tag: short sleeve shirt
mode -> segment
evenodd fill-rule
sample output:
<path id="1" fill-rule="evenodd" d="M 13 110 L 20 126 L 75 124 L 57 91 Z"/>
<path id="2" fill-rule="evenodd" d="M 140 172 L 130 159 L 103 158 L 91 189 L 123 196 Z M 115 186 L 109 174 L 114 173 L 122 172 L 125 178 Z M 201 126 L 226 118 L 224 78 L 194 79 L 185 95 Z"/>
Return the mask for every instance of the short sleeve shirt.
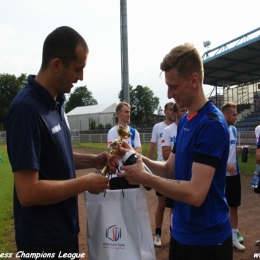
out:
<path id="1" fill-rule="evenodd" d="M 163 132 L 162 141 L 161 143 L 162 147 L 165 146 L 170 146 L 172 151 L 173 149 L 175 141 L 176 143 L 177 131 L 177 127 L 176 123 L 173 123 L 165 128 L 164 128 Z"/>
<path id="2" fill-rule="evenodd" d="M 239 166 L 238 165 L 237 154 L 236 147 L 237 143 L 237 139 L 236 136 L 237 136 L 236 132 L 236 128 L 234 126 L 230 126 L 229 129 L 230 134 L 229 147 L 229 155 L 227 164 L 229 164 L 235 167 L 236 169 L 237 174 L 240 174 Z M 231 176 L 231 175 L 227 170 L 226 172 L 226 176 Z M 235 132 L 235 136 L 234 134 Z"/>
<path id="3" fill-rule="evenodd" d="M 67 180 L 75 178 L 75 171 L 70 131 L 66 122 L 66 118 L 63 104 L 65 97 L 59 94 L 55 100 L 46 89 L 34 80 L 34 76 L 28 76 L 28 83 L 14 99 L 11 105 L 8 113 L 7 134 L 8 153 L 13 172 L 25 169 L 36 169 L 39 173 L 39 180 Z M 15 190 L 14 191 L 14 211 L 16 239 L 23 242 L 40 244 L 53 243 L 67 244 L 77 237 L 79 230 L 78 213 L 77 196 L 74 196 L 58 203 L 50 205 L 42 206 L 23 207 L 20 203 Z"/>
<path id="4" fill-rule="evenodd" d="M 192 168 L 193 162 L 208 165 L 216 169 L 208 192 L 204 201 L 201 206 L 197 207 L 181 202 L 176 200 L 174 206 L 174 213 L 172 219 L 172 236 L 180 243 L 197 246 L 217 245 L 221 243 L 231 236 L 231 229 L 229 217 L 229 211 L 224 190 L 226 181 L 226 168 L 229 151 L 229 133 L 227 124 L 222 112 L 217 109 L 211 102 L 207 102 L 198 112 L 197 115 L 189 119 L 187 115 L 183 115 L 178 124 L 176 145 L 174 146 L 175 152 L 175 179 L 178 180 L 190 181 L 192 177 Z"/>
<path id="5" fill-rule="evenodd" d="M 167 124 L 164 123 L 166 122 L 162 122 L 155 124 L 152 131 L 152 135 L 151 142 L 157 144 L 157 161 L 164 161 L 162 154 L 162 141 L 163 131 L 166 126 L 167 128 Z"/>

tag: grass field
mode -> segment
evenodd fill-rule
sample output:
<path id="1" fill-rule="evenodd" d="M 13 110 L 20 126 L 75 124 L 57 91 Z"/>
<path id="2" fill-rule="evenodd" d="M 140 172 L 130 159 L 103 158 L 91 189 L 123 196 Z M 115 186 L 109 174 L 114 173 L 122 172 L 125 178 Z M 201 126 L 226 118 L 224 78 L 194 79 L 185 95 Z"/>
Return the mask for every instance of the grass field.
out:
<path id="1" fill-rule="evenodd" d="M 13 176 L 9 162 L 6 149 L 3 144 L 0 144 L 0 154 L 4 162 L 0 162 L 0 181 L 1 185 L 0 190 L 0 252 L 13 252 L 14 248 L 14 225 L 12 207 L 13 185 Z M 95 154 L 107 150 L 107 143 L 74 143 L 72 146 L 78 150 L 82 150 L 82 152 L 91 153 Z M 252 176 L 255 169 L 255 150 L 251 150 L 249 154 L 247 163 L 241 162 L 242 154 L 240 153 L 238 154 L 239 164 L 242 175 L 247 176 Z M 144 155 L 146 155 L 149 147 L 149 143 L 144 143 L 146 144 L 142 144 L 142 150 Z"/>
<path id="2" fill-rule="evenodd" d="M 0 252 L 12 252 L 14 247 L 14 226 L 12 206 L 13 186 L 13 176 L 9 162 L 7 154 L 7 150 L 5 149 L 4 144 L 0 144 L 0 154 L 3 161 L 0 164 L 0 181 L 1 185 L 0 192 Z"/>
<path id="3" fill-rule="evenodd" d="M 87 152 L 92 153 L 98 153 L 103 151 L 107 151 L 107 144 L 105 143 L 75 143 L 73 144 L 74 148 L 79 148 L 79 149 L 83 148 L 86 149 Z M 142 146 L 142 153 L 143 155 L 147 155 L 148 150 L 149 146 L 149 143 L 143 143 Z M 154 159 L 156 159 L 156 152 L 154 155 Z"/>

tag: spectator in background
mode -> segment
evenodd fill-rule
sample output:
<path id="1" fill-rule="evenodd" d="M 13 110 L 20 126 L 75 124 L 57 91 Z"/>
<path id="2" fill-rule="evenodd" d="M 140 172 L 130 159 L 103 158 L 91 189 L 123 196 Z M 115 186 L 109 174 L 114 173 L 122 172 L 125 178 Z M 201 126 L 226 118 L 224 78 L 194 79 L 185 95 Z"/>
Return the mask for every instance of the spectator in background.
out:
<path id="1" fill-rule="evenodd" d="M 173 106 L 173 113 L 175 120 L 175 122 L 165 128 L 164 128 L 163 132 L 162 143 L 162 151 L 163 159 L 166 161 L 169 157 L 172 151 L 174 146 L 174 142 L 176 141 L 177 131 L 177 126 L 180 119 L 186 112 L 187 114 L 187 109 L 185 108 L 178 109 L 178 105 L 175 103 Z"/>
<path id="2" fill-rule="evenodd" d="M 131 114 L 131 106 L 126 102 L 121 102 L 117 105 L 116 109 L 116 113 L 118 121 L 117 125 L 111 128 L 108 132 L 107 138 L 108 144 L 108 148 L 114 141 L 114 140 L 118 138 L 118 126 L 120 125 L 126 129 L 131 133 L 131 136 L 127 139 L 123 139 L 126 141 L 139 153 L 142 153 L 142 151 L 139 132 L 136 129 L 129 126 Z M 128 182 L 121 178 L 119 179 L 116 174 L 118 170 L 111 177 L 110 184 L 110 188 L 113 189 L 132 188 L 132 186 L 128 184 Z M 118 159 L 119 167 L 122 165 L 122 161 Z"/>
<path id="3" fill-rule="evenodd" d="M 175 118 L 174 119 L 173 108 L 174 102 L 170 102 L 164 105 L 164 107 L 165 121 L 159 123 L 154 125 L 153 128 L 152 132 L 152 136 L 147 156 L 149 159 L 153 159 L 154 154 L 156 146 L 157 144 L 157 161 L 164 161 L 162 153 L 162 137 L 164 128 L 168 126 L 173 123 Z M 158 202 L 155 214 L 155 232 L 154 245 L 160 247 L 161 245 L 161 230 L 163 221 L 165 206 L 165 196 L 156 191 L 157 199 L 158 197 Z"/>
<path id="4" fill-rule="evenodd" d="M 173 114 L 175 118 L 175 122 L 165 128 L 164 128 L 163 132 L 162 143 L 162 151 L 163 159 L 166 161 L 169 157 L 173 149 L 174 145 L 176 141 L 177 133 L 177 126 L 180 119 L 186 112 L 187 114 L 187 109 L 185 108 L 178 109 L 178 107 L 176 103 L 173 106 Z M 166 197 L 166 202 L 165 204 L 167 208 L 170 208 L 170 220 L 172 215 L 174 204 L 174 200 L 170 199 L 171 198 Z M 170 234 L 171 232 L 171 224 L 170 226 Z"/>
<path id="5" fill-rule="evenodd" d="M 234 125 L 237 119 L 237 113 L 236 106 L 233 102 L 228 102 L 222 105 L 222 112 L 224 115 L 229 128 L 230 137 L 229 144 L 229 155 L 227 163 L 226 180 L 226 184 L 225 191 L 227 200 L 229 207 L 229 216 L 232 229 L 232 233 L 233 247 L 237 248 L 239 251 L 243 251 L 247 248 L 240 244 L 244 241 L 238 230 L 238 208 L 241 204 L 241 185 L 240 172 L 238 163 L 237 152 L 242 152 L 242 146 L 237 146 L 237 133 L 236 129 Z"/>
<path id="6" fill-rule="evenodd" d="M 256 125 L 255 131 L 256 143 L 258 143 L 260 132 L 260 125 L 258 125 L 257 127 Z"/>

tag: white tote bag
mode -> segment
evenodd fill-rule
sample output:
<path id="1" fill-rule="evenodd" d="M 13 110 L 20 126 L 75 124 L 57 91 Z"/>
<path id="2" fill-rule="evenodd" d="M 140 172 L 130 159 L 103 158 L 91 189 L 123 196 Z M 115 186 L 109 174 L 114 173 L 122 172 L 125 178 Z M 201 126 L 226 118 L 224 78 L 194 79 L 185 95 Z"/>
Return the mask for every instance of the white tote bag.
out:
<path id="1" fill-rule="evenodd" d="M 84 193 L 85 197 L 87 212 L 87 238 L 89 254 L 89 260 L 156 260 L 155 254 L 150 223 L 144 188 L 133 188 L 135 189 L 115 190 L 107 190 L 105 194 L 94 195 L 87 192 Z"/>

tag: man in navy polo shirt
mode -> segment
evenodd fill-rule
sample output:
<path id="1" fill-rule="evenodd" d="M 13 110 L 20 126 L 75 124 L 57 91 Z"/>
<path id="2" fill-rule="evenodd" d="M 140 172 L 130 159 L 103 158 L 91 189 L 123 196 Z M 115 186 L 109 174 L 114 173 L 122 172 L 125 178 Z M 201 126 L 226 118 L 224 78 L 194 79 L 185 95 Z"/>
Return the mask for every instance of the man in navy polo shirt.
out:
<path id="1" fill-rule="evenodd" d="M 59 254 L 68 253 L 78 253 L 78 236 L 79 230 L 77 194 L 87 191 L 97 194 L 108 188 L 108 179 L 100 175 L 93 173 L 77 178 L 75 174 L 75 169 L 94 168 L 101 168 L 106 164 L 114 173 L 115 169 L 109 163 L 110 157 L 106 152 L 96 155 L 74 153 L 72 149 L 71 136 L 63 105 L 65 98 L 63 93 L 69 93 L 74 83 L 83 79 L 83 70 L 86 64 L 88 52 L 88 47 L 83 37 L 70 27 L 63 26 L 56 29 L 46 37 L 43 47 L 42 63 L 39 73 L 35 76 L 29 75 L 27 84 L 14 99 L 10 107 L 8 115 L 7 136 L 8 153 L 14 176 L 15 187 L 14 192 L 14 208 L 15 230 L 17 249 L 26 253 L 50 253 L 52 258 L 57 259 Z M 39 259 L 47 257 L 43 254 Z"/>
<path id="2" fill-rule="evenodd" d="M 203 89 L 203 65 L 198 51 L 190 44 L 186 43 L 175 47 L 165 56 L 160 66 L 161 70 L 165 72 L 165 81 L 168 87 L 168 98 L 174 98 L 180 110 L 186 106 L 188 113 L 182 116 L 178 124 L 176 142 L 172 152 L 166 162 L 157 162 L 140 155 L 135 165 L 120 167 L 126 172 L 118 173 L 118 176 L 123 176 L 132 184 L 140 184 L 153 188 L 165 196 L 174 199 L 174 213 L 172 219 L 172 226 L 169 256 L 169 260 L 175 259 L 182 260 L 216 260 L 223 259 L 232 260 L 232 238 L 231 227 L 228 214 L 229 210 L 225 196 L 226 168 L 229 151 L 229 133 L 227 124 L 222 112 L 206 99 Z M 149 168 L 157 176 L 149 174 L 144 170 L 141 158 Z M 124 142 L 123 147 L 132 148 Z M 171 180 L 173 173 L 175 180 Z"/>

